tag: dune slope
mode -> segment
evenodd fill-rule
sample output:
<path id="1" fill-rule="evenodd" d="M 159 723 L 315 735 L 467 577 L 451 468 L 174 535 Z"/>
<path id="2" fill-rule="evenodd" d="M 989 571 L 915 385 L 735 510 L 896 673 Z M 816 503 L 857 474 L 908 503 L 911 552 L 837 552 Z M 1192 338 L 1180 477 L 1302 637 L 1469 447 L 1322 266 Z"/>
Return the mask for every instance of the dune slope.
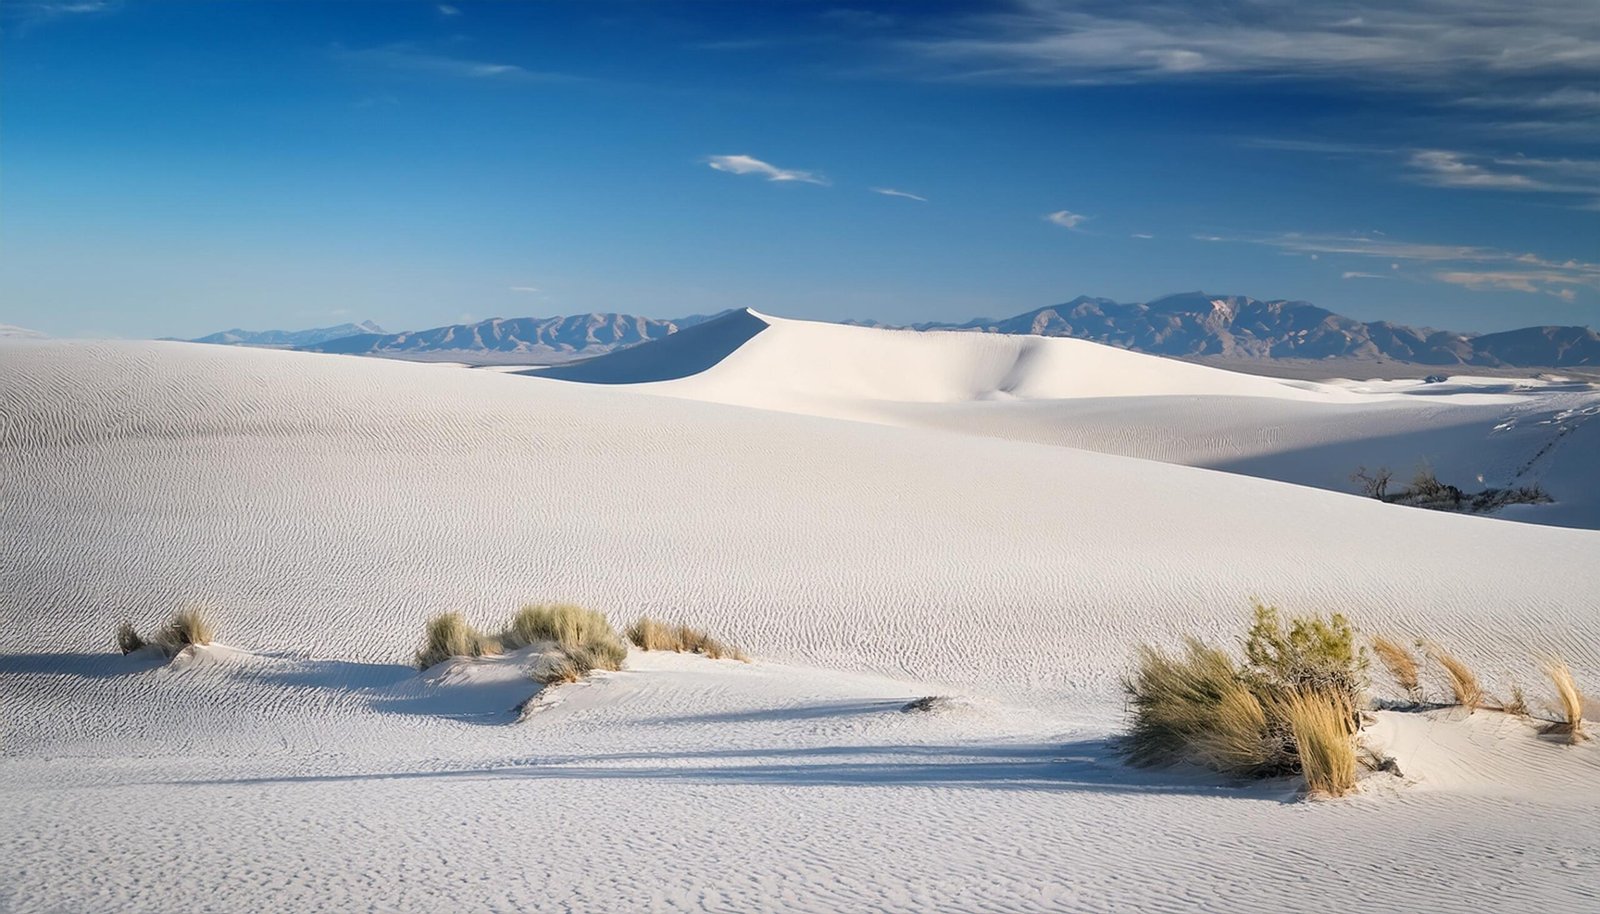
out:
<path id="1" fill-rule="evenodd" d="M 363 910 L 911 911 L 1314 910 L 1594 906 L 1598 749 L 1503 736 L 1511 761 L 1464 779 L 1459 741 L 1399 723 L 1387 730 L 1420 780 L 1337 804 L 1298 804 L 1292 783 L 1240 788 L 1183 772 L 1130 772 L 1107 740 L 1121 723 L 1117 681 L 1137 640 L 1236 634 L 1254 595 L 1299 610 L 1343 610 L 1371 629 L 1433 636 L 1478 665 L 1493 690 L 1514 672 L 1527 684 L 1535 652 L 1560 648 L 1585 683 L 1600 675 L 1600 532 L 1428 513 L 1269 480 L 965 431 L 859 422 L 652 394 L 640 389 L 321 355 L 156 343 L 0 343 L 0 803 L 0 909 L 12 911 Z M 635 653 L 624 671 L 543 693 L 506 662 L 457 665 L 420 675 L 406 666 L 428 615 L 454 608 L 493 628 L 523 600 L 585 601 L 622 623 L 644 611 L 702 626 L 757 655 L 754 665 Z M 223 642 L 167 663 L 111 653 L 111 631 L 125 617 L 149 628 L 186 602 L 210 604 Z M 959 697 L 943 712 L 908 715 L 901 707 L 929 693 Z"/>

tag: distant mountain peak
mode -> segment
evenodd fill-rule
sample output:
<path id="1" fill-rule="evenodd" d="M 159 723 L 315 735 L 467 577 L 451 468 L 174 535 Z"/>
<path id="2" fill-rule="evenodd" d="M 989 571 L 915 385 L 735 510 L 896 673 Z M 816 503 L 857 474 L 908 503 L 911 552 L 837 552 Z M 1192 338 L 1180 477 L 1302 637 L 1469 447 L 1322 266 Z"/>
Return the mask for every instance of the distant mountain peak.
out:
<path id="1" fill-rule="evenodd" d="M 369 320 L 358 323 L 347 323 L 326 327 L 294 331 L 276 330 L 252 331 L 236 328 L 208 335 L 188 341 L 199 343 L 277 348 L 296 348 L 362 333 L 384 333 L 383 328 Z"/>
<path id="2" fill-rule="evenodd" d="M 1600 365 L 1600 335 L 1585 327 L 1536 327 L 1481 336 L 1398 324 L 1386 321 L 1363 323 L 1301 300 L 1262 300 L 1240 295 L 1218 295 L 1196 290 L 1163 296 L 1144 303 L 1120 303 L 1110 299 L 1083 296 L 1002 319 L 980 319 L 960 324 L 932 323 L 914 325 L 916 329 L 958 329 L 1079 338 L 1156 354 L 1180 356 L 1219 355 L 1240 358 L 1302 358 L 1373 357 L 1431 365 L 1473 365 L 1491 367 L 1552 367 Z"/>

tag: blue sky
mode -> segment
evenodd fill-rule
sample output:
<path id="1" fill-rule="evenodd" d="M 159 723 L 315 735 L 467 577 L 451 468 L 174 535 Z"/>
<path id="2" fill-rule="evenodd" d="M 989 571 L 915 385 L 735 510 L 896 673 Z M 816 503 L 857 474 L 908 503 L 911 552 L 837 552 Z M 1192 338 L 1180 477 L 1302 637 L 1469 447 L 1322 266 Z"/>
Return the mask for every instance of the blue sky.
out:
<path id="1" fill-rule="evenodd" d="M 1395 0 L 1391 3 L 1149 0 L 985 3 L 517 2 L 6 0 L 0 25 L 0 321 L 63 335 L 188 336 L 232 326 L 300 328 L 370 318 L 396 330 L 485 318 L 611 310 L 666 317 L 746 305 L 789 316 L 907 321 L 1012 314 L 1086 293 L 1133 301 L 1184 290 L 1309 300 L 1352 316 L 1483 332 L 1545 322 L 1600 325 L 1600 22 L 1591 0 Z"/>

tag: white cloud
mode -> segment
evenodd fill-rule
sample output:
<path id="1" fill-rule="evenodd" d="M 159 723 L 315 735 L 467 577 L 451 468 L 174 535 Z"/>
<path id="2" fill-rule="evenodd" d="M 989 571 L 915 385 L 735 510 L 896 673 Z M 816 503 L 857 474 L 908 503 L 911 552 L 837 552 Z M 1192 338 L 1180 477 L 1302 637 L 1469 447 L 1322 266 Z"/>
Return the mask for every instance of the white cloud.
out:
<path id="1" fill-rule="evenodd" d="M 1429 264 L 1434 280 L 1477 291 L 1499 290 L 1554 294 L 1565 298 L 1564 290 L 1582 287 L 1600 290 L 1600 264 L 1571 259 L 1555 260 L 1532 253 L 1518 253 L 1480 246 L 1407 242 L 1371 235 L 1326 235 L 1286 233 L 1227 237 L 1195 235 L 1198 240 L 1254 244 L 1312 256 L 1320 254 L 1368 257 L 1387 261 L 1391 271 L 1398 271 L 1402 263 Z M 1344 279 L 1380 277 L 1361 271 L 1344 272 Z"/>
<path id="2" fill-rule="evenodd" d="M 1146 233 L 1133 233 L 1130 237 L 1143 240 L 1150 240 L 1156 237 L 1152 234 Z"/>
<path id="3" fill-rule="evenodd" d="M 921 202 L 928 202 L 926 198 L 919 195 L 890 188 L 873 187 L 869 189 L 875 193 L 888 196 L 904 198 Z"/>
<path id="4" fill-rule="evenodd" d="M 1519 173 L 1493 170 L 1470 161 L 1461 153 L 1442 150 L 1420 150 L 1411 155 L 1409 164 L 1416 172 L 1416 176 L 1421 182 L 1439 187 L 1529 191 L 1552 189 L 1549 185 Z"/>
<path id="5" fill-rule="evenodd" d="M 458 58 L 428 52 L 409 44 L 402 43 L 373 48 L 351 49 L 336 46 L 333 50 L 334 57 L 351 63 L 410 73 L 457 78 L 508 81 L 544 82 L 563 82 L 578 79 L 567 74 L 533 71 L 515 64 Z"/>
<path id="6" fill-rule="evenodd" d="M 1092 3 L 1081 0 L 1025 0 L 939 23 L 940 27 L 901 44 L 917 64 L 942 76 L 976 80 L 1036 83 L 1107 83 L 1211 77 L 1278 79 L 1286 77 L 1388 84 L 1402 78 L 1408 87 L 1434 89 L 1546 79 L 1545 92 L 1553 85 L 1589 86 L 1600 71 L 1600 20 L 1591 0 L 1436 0 L 1326 0 L 1313 9 L 1294 2 L 1196 3 L 1191 0 L 1132 0 Z"/>
<path id="7" fill-rule="evenodd" d="M 442 15 L 448 17 L 453 17 L 461 15 L 461 10 L 455 6 L 447 4 L 438 4 L 437 11 Z"/>
<path id="8" fill-rule="evenodd" d="M 1367 272 L 1353 271 L 1346 271 L 1341 274 L 1341 278 L 1345 280 L 1360 279 L 1391 279 L 1391 276 L 1384 274 L 1376 274 Z"/>
<path id="9" fill-rule="evenodd" d="M 512 286 L 507 289 L 512 292 L 523 293 L 536 293 L 540 291 L 540 289 L 536 287 L 526 286 Z"/>
<path id="10" fill-rule="evenodd" d="M 713 169 L 738 175 L 761 175 L 769 181 L 780 182 L 796 182 L 825 185 L 829 183 L 824 177 L 811 172 L 781 168 L 748 155 L 712 155 L 707 158 L 707 162 Z"/>
<path id="11" fill-rule="evenodd" d="M 1091 217 L 1062 209 L 1048 214 L 1042 218 L 1056 225 L 1072 230 L 1077 230 L 1082 223 L 1088 221 Z"/>

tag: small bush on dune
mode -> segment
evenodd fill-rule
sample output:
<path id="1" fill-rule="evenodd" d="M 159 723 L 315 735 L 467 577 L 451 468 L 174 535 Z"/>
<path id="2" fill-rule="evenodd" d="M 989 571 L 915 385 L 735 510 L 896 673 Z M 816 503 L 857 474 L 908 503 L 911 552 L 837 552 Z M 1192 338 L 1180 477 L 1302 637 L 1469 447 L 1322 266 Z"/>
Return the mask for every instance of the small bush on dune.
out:
<path id="1" fill-rule="evenodd" d="M 1578 688 L 1569 668 L 1564 662 L 1553 660 L 1546 664 L 1545 669 L 1555 689 L 1558 701 L 1555 707 L 1559 719 L 1545 729 L 1547 733 L 1567 735 L 1573 744 L 1586 740 L 1587 735 L 1583 727 L 1584 697 Z"/>
<path id="2" fill-rule="evenodd" d="M 1293 736 L 1299 760 L 1308 788 L 1313 795 L 1342 796 L 1354 789 L 1356 781 L 1356 754 L 1349 727 L 1354 711 L 1343 693 L 1330 691 L 1296 691 L 1285 699 L 1285 711 Z"/>
<path id="3" fill-rule="evenodd" d="M 1134 672 L 1124 684 L 1132 713 L 1131 728 L 1122 746 L 1130 762 L 1139 766 L 1194 762 L 1230 775 L 1249 777 L 1276 776 L 1305 770 L 1312 790 L 1333 794 L 1345 792 L 1354 781 L 1354 735 L 1359 728 L 1358 697 L 1364 687 L 1365 652 L 1356 646 L 1353 628 L 1341 617 L 1291 619 L 1284 625 L 1274 609 L 1257 606 L 1255 623 L 1245 641 L 1248 662 L 1240 664 L 1226 652 L 1189 637 L 1179 655 L 1148 646 L 1139 647 Z M 1302 756 L 1309 751 L 1316 754 L 1308 763 Z"/>
<path id="4" fill-rule="evenodd" d="M 140 650 L 145 647 L 146 643 L 129 621 L 124 621 L 119 626 L 116 633 L 116 643 L 122 654 L 128 654 Z"/>
<path id="5" fill-rule="evenodd" d="M 1246 656 L 1258 676 L 1263 676 L 1272 684 L 1296 690 L 1331 691 L 1346 695 L 1353 705 L 1364 686 L 1367 661 L 1365 649 L 1357 645 L 1354 628 L 1344 616 L 1336 613 L 1326 619 L 1312 616 L 1290 619 L 1286 627 L 1275 608 L 1256 603 L 1255 620 L 1246 639 Z"/>
<path id="6" fill-rule="evenodd" d="M 627 647 L 602 614 L 593 610 L 569 604 L 526 605 L 514 616 L 506 629 L 497 636 L 485 636 L 457 613 L 447 613 L 436 617 L 428 623 L 424 646 L 416 655 L 417 666 L 424 669 L 453 657 L 481 657 L 541 644 L 553 645 L 555 650 L 539 657 L 529 672 L 531 677 L 543 683 L 576 681 L 594 670 L 619 670 L 626 656 Z"/>
<path id="7" fill-rule="evenodd" d="M 174 656 L 191 645 L 209 645 L 215 640 L 215 627 L 205 610 L 193 607 L 180 610 L 173 615 L 165 626 L 155 632 L 149 640 L 141 636 L 131 622 L 125 621 L 118 626 L 116 633 L 117 648 L 125 655 L 153 645 L 169 658 Z"/>
<path id="8" fill-rule="evenodd" d="M 1437 646 L 1429 646 L 1429 653 L 1445 671 L 1450 691 L 1456 704 L 1466 708 L 1471 712 L 1483 706 L 1485 695 L 1480 683 L 1474 673 L 1460 660 Z"/>
<path id="9" fill-rule="evenodd" d="M 187 608 L 174 614 L 165 629 L 158 633 L 155 640 L 167 648 L 170 654 L 191 645 L 207 645 L 213 642 L 215 635 L 215 627 L 204 610 L 197 608 Z"/>
<path id="10" fill-rule="evenodd" d="M 648 616 L 642 616 L 627 629 L 627 637 L 635 646 L 648 651 L 665 651 L 697 653 L 712 659 L 730 659 L 748 663 L 749 657 L 738 647 L 719 640 L 700 630 L 664 622 Z"/>
<path id="11" fill-rule="evenodd" d="M 1530 711 L 1523 689 L 1517 684 L 1513 683 L 1509 688 L 1510 698 L 1502 704 L 1501 709 L 1504 713 L 1519 717 L 1529 717 Z"/>
<path id="12" fill-rule="evenodd" d="M 1371 640 L 1373 652 L 1388 672 L 1413 701 L 1419 701 L 1422 695 L 1419 666 L 1414 655 L 1400 643 L 1381 636 L 1374 636 Z"/>
<path id="13" fill-rule="evenodd" d="M 419 668 L 426 669 L 453 657 L 476 657 L 501 653 L 501 646 L 497 640 L 483 635 L 459 613 L 450 612 L 436 616 L 427 623 L 424 647 L 416 653 L 415 662 Z"/>
<path id="14" fill-rule="evenodd" d="M 627 655 L 627 647 L 603 614 L 595 610 L 571 604 L 526 605 L 517 614 L 502 636 L 508 648 L 514 649 L 543 642 L 552 642 L 576 662 L 586 666 L 585 673 L 594 669 L 619 670 Z"/>
<path id="15" fill-rule="evenodd" d="M 1271 718 L 1243 671 L 1226 652 L 1189 637 L 1182 654 L 1170 654 L 1149 646 L 1140 646 L 1134 675 L 1124 684 L 1133 710 L 1133 723 L 1123 747 L 1131 763 L 1142 766 L 1194 761 L 1236 776 L 1258 776 L 1293 771 L 1282 728 Z"/>

